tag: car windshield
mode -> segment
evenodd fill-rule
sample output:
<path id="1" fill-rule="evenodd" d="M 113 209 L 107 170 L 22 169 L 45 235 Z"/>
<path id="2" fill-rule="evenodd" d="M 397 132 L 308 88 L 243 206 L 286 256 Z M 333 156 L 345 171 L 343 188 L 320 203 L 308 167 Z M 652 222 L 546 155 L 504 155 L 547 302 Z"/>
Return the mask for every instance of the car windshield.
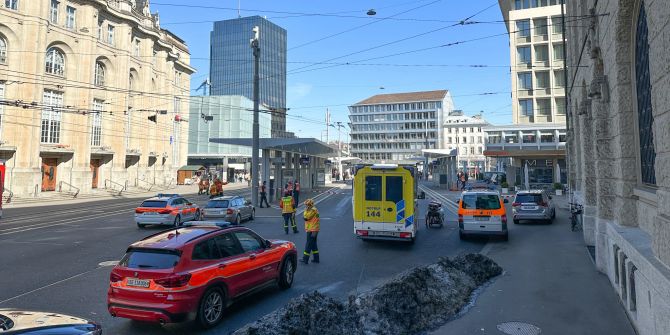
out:
<path id="1" fill-rule="evenodd" d="M 167 203 L 166 201 L 147 200 L 142 203 L 140 207 L 151 208 L 161 208 L 166 207 Z"/>
<path id="2" fill-rule="evenodd" d="M 500 201 L 498 196 L 494 194 L 473 194 L 469 195 L 463 195 L 462 208 L 465 209 L 478 209 L 487 210 L 500 209 L 501 207 Z"/>
<path id="3" fill-rule="evenodd" d="M 205 207 L 208 208 L 227 208 L 229 205 L 229 201 L 227 200 L 210 200 Z"/>
<path id="4" fill-rule="evenodd" d="M 516 201 L 514 202 L 523 203 L 534 203 L 538 204 L 542 202 L 542 195 L 538 194 L 520 194 L 516 196 Z"/>
<path id="5" fill-rule="evenodd" d="M 132 249 L 125 254 L 125 255 L 119 263 L 119 265 L 129 268 L 140 269 L 166 269 L 173 268 L 179 262 L 180 256 L 178 252 L 174 250 L 164 250 L 142 249 Z"/>

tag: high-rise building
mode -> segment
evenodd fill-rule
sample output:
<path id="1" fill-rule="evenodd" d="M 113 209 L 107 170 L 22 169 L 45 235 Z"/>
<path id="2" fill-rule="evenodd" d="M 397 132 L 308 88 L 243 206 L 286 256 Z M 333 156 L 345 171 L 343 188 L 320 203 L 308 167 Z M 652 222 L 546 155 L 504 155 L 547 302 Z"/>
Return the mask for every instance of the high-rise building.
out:
<path id="1" fill-rule="evenodd" d="M 445 90 L 417 92 L 375 95 L 349 107 L 350 114 L 351 138 L 350 150 L 352 155 L 368 162 L 393 162 L 416 161 L 416 157 L 422 156 L 422 149 L 439 149 L 442 142 L 442 126 L 446 115 L 453 111 L 453 103 L 449 91 Z"/>
<path id="2" fill-rule="evenodd" d="M 260 32 L 260 103 L 275 111 L 272 115 L 272 137 L 286 137 L 286 77 L 287 55 L 287 34 L 286 30 L 260 16 L 252 16 L 215 22 L 211 37 L 210 67 L 211 87 L 211 95 L 240 95 L 253 100 L 253 74 L 254 58 L 250 44 L 250 40 L 254 35 L 252 28 L 258 25 Z"/>

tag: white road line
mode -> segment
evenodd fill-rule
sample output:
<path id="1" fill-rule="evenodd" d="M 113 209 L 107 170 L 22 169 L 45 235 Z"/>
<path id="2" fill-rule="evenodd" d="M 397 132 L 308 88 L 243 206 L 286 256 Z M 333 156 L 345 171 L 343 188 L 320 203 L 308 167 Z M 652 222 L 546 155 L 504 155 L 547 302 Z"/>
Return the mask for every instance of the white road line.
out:
<path id="1" fill-rule="evenodd" d="M 8 235 L 13 234 L 51 227 L 58 226 L 67 225 L 75 222 L 79 222 L 91 219 L 96 219 L 116 215 L 123 213 L 128 213 L 125 209 L 124 211 L 114 212 L 102 215 L 98 215 L 69 220 L 64 220 L 35 225 L 24 227 L 19 227 L 2 230 L 0 232 L 0 236 Z M 14 230 L 18 228 L 21 230 Z"/>
<path id="2" fill-rule="evenodd" d="M 5 303 L 25 296 L 55 285 L 57 285 L 64 282 L 84 275 L 92 272 L 101 268 L 102 267 L 98 267 L 72 276 L 52 283 L 38 288 L 27 292 L 25 292 L 19 295 L 0 301 L 0 305 Z"/>

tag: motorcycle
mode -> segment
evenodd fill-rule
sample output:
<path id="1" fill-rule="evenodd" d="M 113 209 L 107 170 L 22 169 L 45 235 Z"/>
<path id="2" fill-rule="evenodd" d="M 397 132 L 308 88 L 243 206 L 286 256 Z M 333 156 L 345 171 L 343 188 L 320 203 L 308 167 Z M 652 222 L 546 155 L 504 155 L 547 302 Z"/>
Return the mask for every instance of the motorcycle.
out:
<path id="1" fill-rule="evenodd" d="M 444 214 L 441 203 L 435 201 L 431 201 L 428 206 L 428 210 L 425 219 L 425 224 L 427 228 L 431 228 L 433 225 L 437 225 L 442 229 L 444 222 Z"/>

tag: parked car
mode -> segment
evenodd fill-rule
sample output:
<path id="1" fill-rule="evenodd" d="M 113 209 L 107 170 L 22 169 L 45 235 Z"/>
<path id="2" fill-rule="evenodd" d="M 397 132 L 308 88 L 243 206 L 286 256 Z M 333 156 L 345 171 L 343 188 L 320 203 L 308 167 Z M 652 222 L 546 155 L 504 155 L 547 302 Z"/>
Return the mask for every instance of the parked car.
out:
<path id="1" fill-rule="evenodd" d="M 546 191 L 542 190 L 530 190 L 526 191 L 518 191 L 512 204 L 513 214 L 513 222 L 517 225 L 521 220 L 540 221 L 551 223 L 556 216 L 556 212 L 552 197 L 548 195 Z"/>
<path id="2" fill-rule="evenodd" d="M 179 228 L 167 230 L 147 237 L 131 245 L 117 266 L 111 270 L 107 304 L 109 312 L 112 316 L 152 322 L 167 323 L 184 321 L 194 316 L 198 323 L 205 328 L 212 327 L 221 321 L 224 310 L 236 299 L 276 283 L 282 290 L 292 287 L 297 263 L 296 247 L 291 241 L 267 240 L 245 227 L 233 226 L 223 221 L 192 221 Z"/>
<path id="3" fill-rule="evenodd" d="M 171 225 L 178 227 L 184 222 L 191 220 L 199 220 L 201 212 L 197 205 L 177 194 L 158 194 L 157 196 L 143 201 L 135 210 L 134 220 L 139 228 L 143 228 L 147 225 Z"/>
<path id="4" fill-rule="evenodd" d="M 471 190 L 462 192 L 459 200 L 457 200 L 458 208 L 459 236 L 462 240 L 470 235 L 489 235 L 502 236 L 503 240 L 508 240 L 507 215 L 504 203 L 507 203 L 507 199 L 502 199 L 497 191 L 483 189 L 481 190 Z"/>
<path id="5" fill-rule="evenodd" d="M 100 325 L 92 321 L 68 315 L 48 312 L 43 312 L 27 311 L 4 308 L 0 310 L 0 334 L 44 335 L 47 334 L 70 335 L 81 335 L 85 334 L 94 335 L 102 335 L 102 329 Z"/>
<path id="6" fill-rule="evenodd" d="M 250 202 L 239 196 L 224 196 L 211 199 L 202 210 L 202 216 L 203 220 L 216 219 L 221 219 L 232 223 L 236 225 L 240 224 L 244 220 L 254 220 L 255 214 L 255 207 Z"/>

